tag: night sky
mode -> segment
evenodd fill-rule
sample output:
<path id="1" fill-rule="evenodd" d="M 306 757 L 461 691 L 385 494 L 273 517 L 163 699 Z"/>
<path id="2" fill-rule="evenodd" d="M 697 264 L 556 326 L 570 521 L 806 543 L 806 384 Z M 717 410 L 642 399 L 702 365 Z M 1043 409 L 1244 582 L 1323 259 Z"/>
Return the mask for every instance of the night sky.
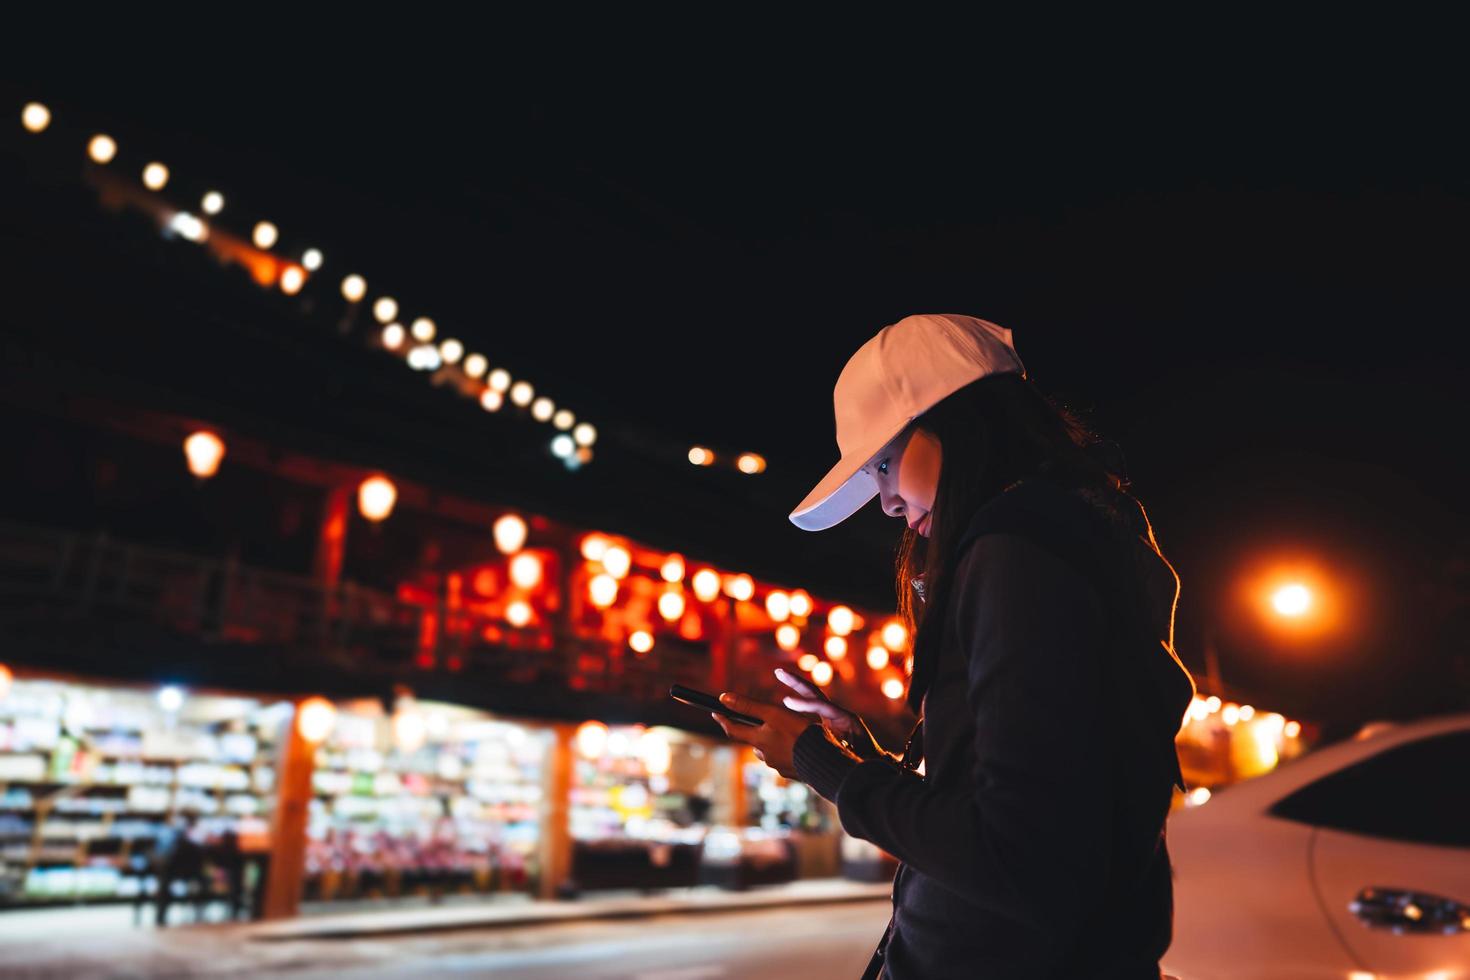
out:
<path id="1" fill-rule="evenodd" d="M 600 426 L 597 466 L 609 466 L 623 439 L 658 442 L 677 458 L 691 444 L 764 453 L 770 469 L 757 479 L 648 466 L 650 508 L 680 495 L 683 482 L 761 480 L 759 490 L 725 493 L 726 511 L 676 516 L 747 529 L 764 553 L 731 556 L 771 575 L 789 567 L 865 597 L 891 597 L 892 548 L 902 527 L 872 504 L 816 543 L 785 516 L 836 459 L 831 389 L 848 355 L 880 328 L 912 312 L 962 312 L 1009 326 L 1033 380 L 1123 447 L 1135 489 L 1182 581 L 1176 640 L 1183 660 L 1202 679 L 1204 632 L 1213 628 L 1225 680 L 1259 696 L 1262 706 L 1348 728 L 1373 718 L 1470 709 L 1466 608 L 1465 311 L 1470 300 L 1470 162 L 1429 83 L 1396 90 L 1317 77 L 1285 89 L 1153 84 L 1128 93 L 1082 84 L 1051 90 L 981 83 L 901 91 L 829 78 L 788 85 L 727 75 L 627 82 L 601 74 L 580 84 L 424 79 L 410 72 L 347 72 L 314 78 L 284 98 L 264 98 L 259 84 L 44 80 L 4 83 L 8 107 L 36 97 L 168 162 L 180 179 L 219 184 L 238 213 L 272 218 L 288 242 L 307 240 L 349 263 L 495 360 L 513 365 Z M 1242 582 L 1283 556 L 1310 560 L 1338 590 L 1343 626 L 1327 636 L 1297 640 L 1260 627 L 1236 598 Z M 25 152 L 18 124 L 8 122 L 4 154 Z M 465 426 L 482 424 L 472 404 L 464 403 Z"/>

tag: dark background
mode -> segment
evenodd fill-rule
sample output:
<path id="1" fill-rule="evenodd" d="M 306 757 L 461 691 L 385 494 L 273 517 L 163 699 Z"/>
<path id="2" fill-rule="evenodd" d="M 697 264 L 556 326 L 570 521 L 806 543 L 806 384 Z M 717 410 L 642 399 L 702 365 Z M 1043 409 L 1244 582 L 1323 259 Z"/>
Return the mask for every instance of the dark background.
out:
<path id="1" fill-rule="evenodd" d="M 1466 657 L 1465 358 L 1470 160 L 1460 145 L 1459 82 L 1409 58 L 1410 75 L 1338 67 L 1252 88 L 1239 72 L 1141 79 L 1124 92 L 1082 76 L 1065 85 L 991 71 L 891 88 L 887 61 L 798 81 L 773 78 L 753 57 L 738 70 L 637 79 L 606 65 L 527 78 L 351 69 L 294 79 L 289 87 L 116 74 L 104 84 L 72 74 L 3 83 L 7 113 L 39 98 L 62 124 L 112 133 L 125 170 L 157 157 L 174 171 L 167 195 L 193 203 L 206 186 L 226 193 L 225 222 L 244 232 L 261 216 L 281 227 L 283 251 L 314 244 L 325 251 L 323 308 L 346 270 L 365 274 L 371 297 L 387 292 L 599 426 L 596 461 L 571 474 L 516 431 L 349 340 L 293 330 L 286 305 L 160 249 L 156 237 L 102 215 L 81 184 L 84 138 L 47 163 L 14 120 L 4 125 L 8 332 L 77 366 L 146 385 L 149 401 L 228 413 L 345 459 L 385 459 L 489 499 L 525 492 L 555 511 L 831 595 L 891 605 L 893 547 L 902 528 L 874 505 L 823 535 L 797 531 L 785 516 L 837 458 L 830 393 L 846 357 L 881 327 L 913 312 L 966 312 L 1010 327 L 1033 380 L 1120 443 L 1161 545 L 1182 578 L 1176 646 L 1199 675 L 1206 630 L 1214 630 L 1223 675 L 1274 709 L 1339 726 L 1470 706 L 1470 657 Z M 1262 559 L 1304 554 L 1352 595 L 1343 630 L 1295 642 L 1254 624 L 1233 596 Z M 682 455 L 693 443 L 766 455 L 770 469 L 758 478 L 688 466 Z"/>

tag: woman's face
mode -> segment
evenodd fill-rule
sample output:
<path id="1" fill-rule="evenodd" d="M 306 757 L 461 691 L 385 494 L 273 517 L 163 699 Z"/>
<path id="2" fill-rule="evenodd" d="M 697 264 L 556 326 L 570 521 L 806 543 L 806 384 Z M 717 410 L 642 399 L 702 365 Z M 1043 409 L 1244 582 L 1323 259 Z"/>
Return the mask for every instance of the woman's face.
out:
<path id="1" fill-rule="evenodd" d="M 938 485 L 942 455 L 940 443 L 932 434 L 912 424 L 876 453 L 862 469 L 873 477 L 878 484 L 881 507 L 886 515 L 903 518 L 910 528 L 927 537 L 930 525 L 929 515 L 933 507 Z"/>

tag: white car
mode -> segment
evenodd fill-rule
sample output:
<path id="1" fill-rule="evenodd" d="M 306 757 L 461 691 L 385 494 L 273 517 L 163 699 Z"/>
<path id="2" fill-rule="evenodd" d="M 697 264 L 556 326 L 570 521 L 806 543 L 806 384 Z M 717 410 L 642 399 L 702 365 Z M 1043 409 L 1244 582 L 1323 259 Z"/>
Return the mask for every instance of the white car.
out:
<path id="1" fill-rule="evenodd" d="M 1184 980 L 1386 980 L 1399 977 L 1431 980 L 1470 978 L 1470 715 L 1454 715 L 1407 723 L 1370 726 L 1353 739 L 1307 753 L 1266 774 L 1225 787 L 1200 805 L 1176 810 L 1168 821 L 1167 840 L 1174 871 L 1174 940 L 1162 959 L 1163 971 Z"/>

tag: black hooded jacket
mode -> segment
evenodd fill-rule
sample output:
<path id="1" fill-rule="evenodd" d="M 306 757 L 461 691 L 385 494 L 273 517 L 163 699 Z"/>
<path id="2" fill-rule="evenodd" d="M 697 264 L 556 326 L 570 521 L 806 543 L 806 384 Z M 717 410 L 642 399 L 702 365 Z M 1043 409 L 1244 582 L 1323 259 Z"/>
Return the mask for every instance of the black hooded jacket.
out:
<path id="1" fill-rule="evenodd" d="M 883 941 L 885 976 L 898 980 L 958 978 L 1159 978 L 1158 962 L 1172 938 L 1172 882 L 1164 831 L 1174 785 L 1183 788 L 1174 741 L 1196 688 L 1173 649 L 1173 616 L 1180 581 L 1159 550 L 1142 505 L 1127 493 L 1088 489 L 1057 479 L 1033 476 L 981 506 L 957 549 L 935 673 L 915 735 L 922 739 L 924 775 L 885 753 L 860 759 L 814 724 L 796 742 L 794 764 L 799 776 L 836 805 L 843 828 L 899 858 L 890 928 Z"/>

